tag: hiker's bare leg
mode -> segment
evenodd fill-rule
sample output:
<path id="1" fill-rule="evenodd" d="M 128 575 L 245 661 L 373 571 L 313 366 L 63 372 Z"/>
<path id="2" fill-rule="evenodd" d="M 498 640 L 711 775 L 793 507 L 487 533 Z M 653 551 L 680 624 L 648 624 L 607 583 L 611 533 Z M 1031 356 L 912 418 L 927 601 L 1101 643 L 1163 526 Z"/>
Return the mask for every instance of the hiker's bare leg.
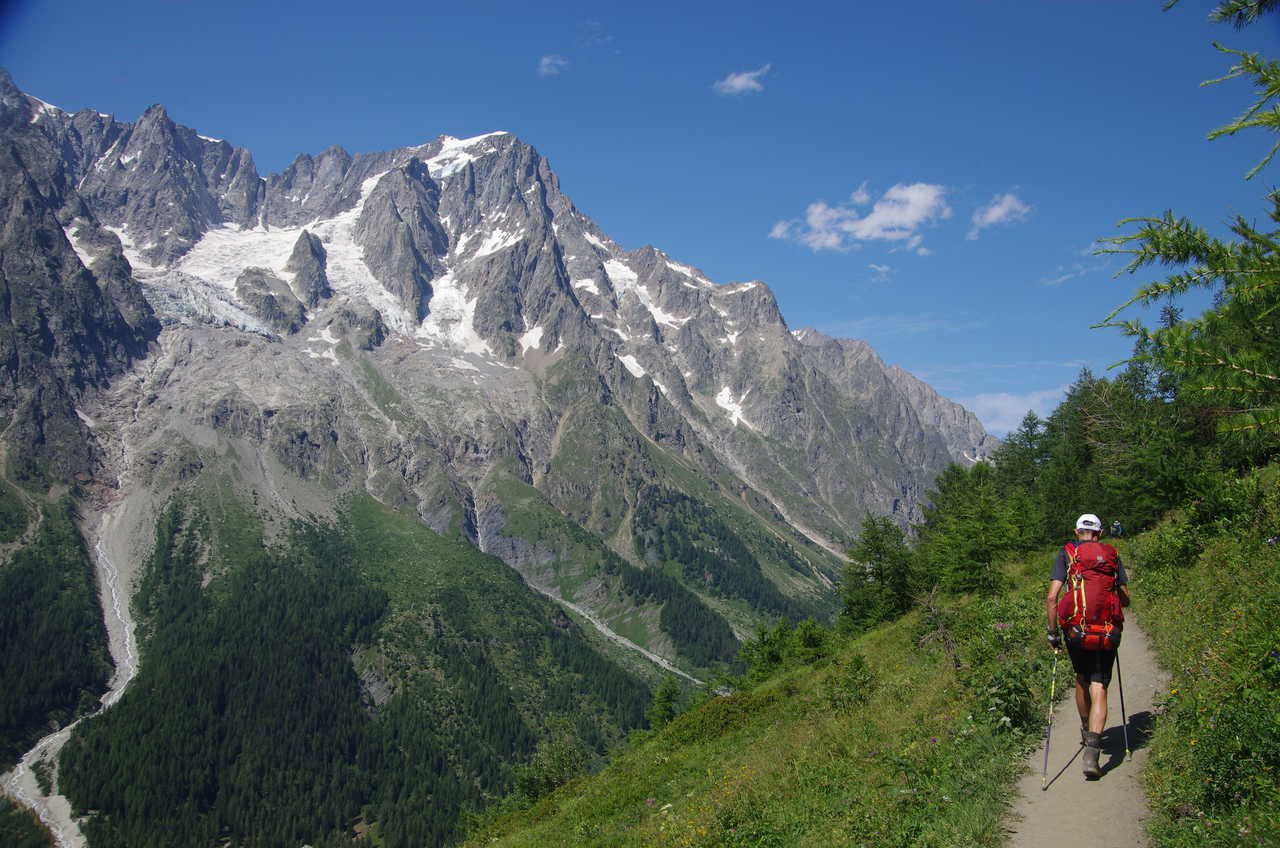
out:
<path id="1" fill-rule="evenodd" d="M 1105 729 L 1108 708 L 1107 703 L 1107 689 L 1105 685 L 1099 682 L 1090 682 L 1088 692 L 1087 699 L 1090 704 L 1088 715 L 1088 728 L 1091 733 L 1102 733 Z"/>
<path id="2" fill-rule="evenodd" d="M 1090 685 L 1086 678 L 1078 675 L 1076 678 L 1075 691 L 1075 698 L 1078 711 L 1082 725 L 1087 725 L 1091 716 Z"/>

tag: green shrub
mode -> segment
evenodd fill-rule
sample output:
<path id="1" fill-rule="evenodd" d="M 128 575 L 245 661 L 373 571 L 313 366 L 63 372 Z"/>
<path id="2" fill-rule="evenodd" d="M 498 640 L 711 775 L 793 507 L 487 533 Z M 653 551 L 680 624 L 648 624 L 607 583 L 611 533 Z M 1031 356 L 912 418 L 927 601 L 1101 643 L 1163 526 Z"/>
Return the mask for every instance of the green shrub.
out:
<path id="1" fill-rule="evenodd" d="M 824 694 L 828 705 L 834 712 L 843 714 L 851 712 L 866 701 L 875 692 L 877 681 L 874 672 L 861 653 L 852 653 L 840 662 L 834 665 L 824 681 Z"/>
<path id="2" fill-rule="evenodd" d="M 1263 845 L 1280 838 L 1280 711 L 1275 704 L 1280 682 L 1280 544 L 1275 540 L 1280 520 L 1280 496 L 1276 492 L 1274 467 L 1238 480 L 1220 479 L 1209 506 L 1195 502 L 1135 543 L 1135 600 L 1163 663 L 1171 670 L 1170 690 L 1162 703 L 1145 780 L 1155 816 L 1150 828 L 1160 846 Z M 1176 570 L 1159 557 L 1182 557 Z"/>
<path id="3" fill-rule="evenodd" d="M 588 763 L 588 754 L 579 740 L 567 733 L 543 739 L 530 761 L 513 767 L 513 800 L 520 805 L 528 805 L 579 775 Z"/>

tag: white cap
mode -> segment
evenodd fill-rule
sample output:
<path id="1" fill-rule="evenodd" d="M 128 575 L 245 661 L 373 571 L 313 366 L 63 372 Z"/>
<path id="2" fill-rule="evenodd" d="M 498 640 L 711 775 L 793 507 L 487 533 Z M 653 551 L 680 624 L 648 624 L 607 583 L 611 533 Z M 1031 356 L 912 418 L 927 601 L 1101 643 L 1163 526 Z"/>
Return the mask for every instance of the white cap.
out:
<path id="1" fill-rule="evenodd" d="M 1076 530 L 1083 530 L 1102 531 L 1102 522 L 1095 514 L 1083 514 L 1076 520 Z"/>

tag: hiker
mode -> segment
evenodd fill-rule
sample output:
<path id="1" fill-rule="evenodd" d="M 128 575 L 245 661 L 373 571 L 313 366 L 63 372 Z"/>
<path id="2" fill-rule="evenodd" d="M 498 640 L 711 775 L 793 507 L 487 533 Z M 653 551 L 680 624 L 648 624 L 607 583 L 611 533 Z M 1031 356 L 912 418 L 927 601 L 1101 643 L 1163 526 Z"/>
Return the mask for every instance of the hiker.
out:
<path id="1" fill-rule="evenodd" d="M 1124 528 L 1120 521 L 1117 519 L 1112 522 L 1110 530 L 1112 536 L 1118 539 L 1124 536 Z"/>
<path id="2" fill-rule="evenodd" d="M 1078 544 L 1068 543 L 1058 552 L 1051 574 L 1045 605 L 1048 622 L 1048 643 L 1055 652 L 1065 645 L 1076 675 L 1075 694 L 1081 725 L 1085 778 L 1094 780 L 1102 776 L 1098 761 L 1107 715 L 1107 688 L 1111 680 L 1123 619 L 1122 607 L 1129 606 L 1127 576 L 1114 547 L 1100 543 L 1103 524 L 1095 514 L 1084 514 L 1077 519 L 1075 533 Z"/>

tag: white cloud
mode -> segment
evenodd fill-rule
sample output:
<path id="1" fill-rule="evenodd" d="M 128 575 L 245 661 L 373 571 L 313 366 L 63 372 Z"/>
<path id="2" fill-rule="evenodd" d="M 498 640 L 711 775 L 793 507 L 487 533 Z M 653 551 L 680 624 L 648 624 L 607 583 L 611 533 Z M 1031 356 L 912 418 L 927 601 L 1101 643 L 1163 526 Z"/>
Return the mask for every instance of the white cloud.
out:
<path id="1" fill-rule="evenodd" d="M 993 196 L 992 201 L 974 211 L 972 218 L 972 226 L 966 238 L 970 240 L 977 239 L 981 231 L 996 225 L 1016 223 L 1025 220 L 1033 208 L 1022 201 L 1014 191 Z"/>
<path id="2" fill-rule="evenodd" d="M 550 54 L 542 57 L 539 61 L 537 69 L 538 74 L 542 76 L 551 76 L 558 75 L 568 68 L 570 64 L 569 60 L 564 57 L 557 54 Z"/>
<path id="3" fill-rule="evenodd" d="M 771 64 L 767 64 L 753 71 L 735 72 L 713 84 L 713 88 L 719 93 L 725 95 L 741 95 L 746 93 L 764 91 L 764 86 L 759 80 L 771 70 Z"/>
<path id="4" fill-rule="evenodd" d="M 1003 393 L 982 393 L 968 398 L 955 398 L 958 402 L 977 416 L 987 431 L 1003 438 L 1017 428 L 1029 410 L 1042 417 L 1047 417 L 1061 402 L 1069 385 L 1063 385 L 1055 388 L 1019 394 Z"/>
<path id="5" fill-rule="evenodd" d="M 586 20 L 579 24 L 576 42 L 577 46 L 586 49 L 595 49 L 608 48 L 615 42 L 615 37 L 607 31 L 605 25 L 599 20 Z"/>
<path id="6" fill-rule="evenodd" d="M 892 274 L 894 269 L 891 266 L 872 263 L 867 266 L 874 272 L 872 279 L 873 282 L 887 282 Z"/>
<path id="7" fill-rule="evenodd" d="M 814 251 L 829 250 L 847 251 L 858 247 L 861 242 L 880 240 L 898 243 L 898 248 L 927 255 L 929 251 L 921 246 L 923 237 L 919 231 L 922 227 L 951 216 L 951 210 L 945 200 L 946 189 L 942 185 L 919 183 L 894 185 L 863 215 L 861 209 L 872 201 L 864 182 L 851 196 L 847 203 L 832 206 L 820 200 L 808 206 L 803 220 L 778 221 L 772 229 L 769 237 L 795 240 L 809 247 Z"/>
<path id="8" fill-rule="evenodd" d="M 1047 275 L 1039 280 L 1040 285 L 1048 287 L 1056 287 L 1070 280 L 1092 273 L 1109 269 L 1111 264 L 1106 261 L 1089 263 L 1075 262 L 1068 266 L 1059 265 L 1052 274 Z"/>

